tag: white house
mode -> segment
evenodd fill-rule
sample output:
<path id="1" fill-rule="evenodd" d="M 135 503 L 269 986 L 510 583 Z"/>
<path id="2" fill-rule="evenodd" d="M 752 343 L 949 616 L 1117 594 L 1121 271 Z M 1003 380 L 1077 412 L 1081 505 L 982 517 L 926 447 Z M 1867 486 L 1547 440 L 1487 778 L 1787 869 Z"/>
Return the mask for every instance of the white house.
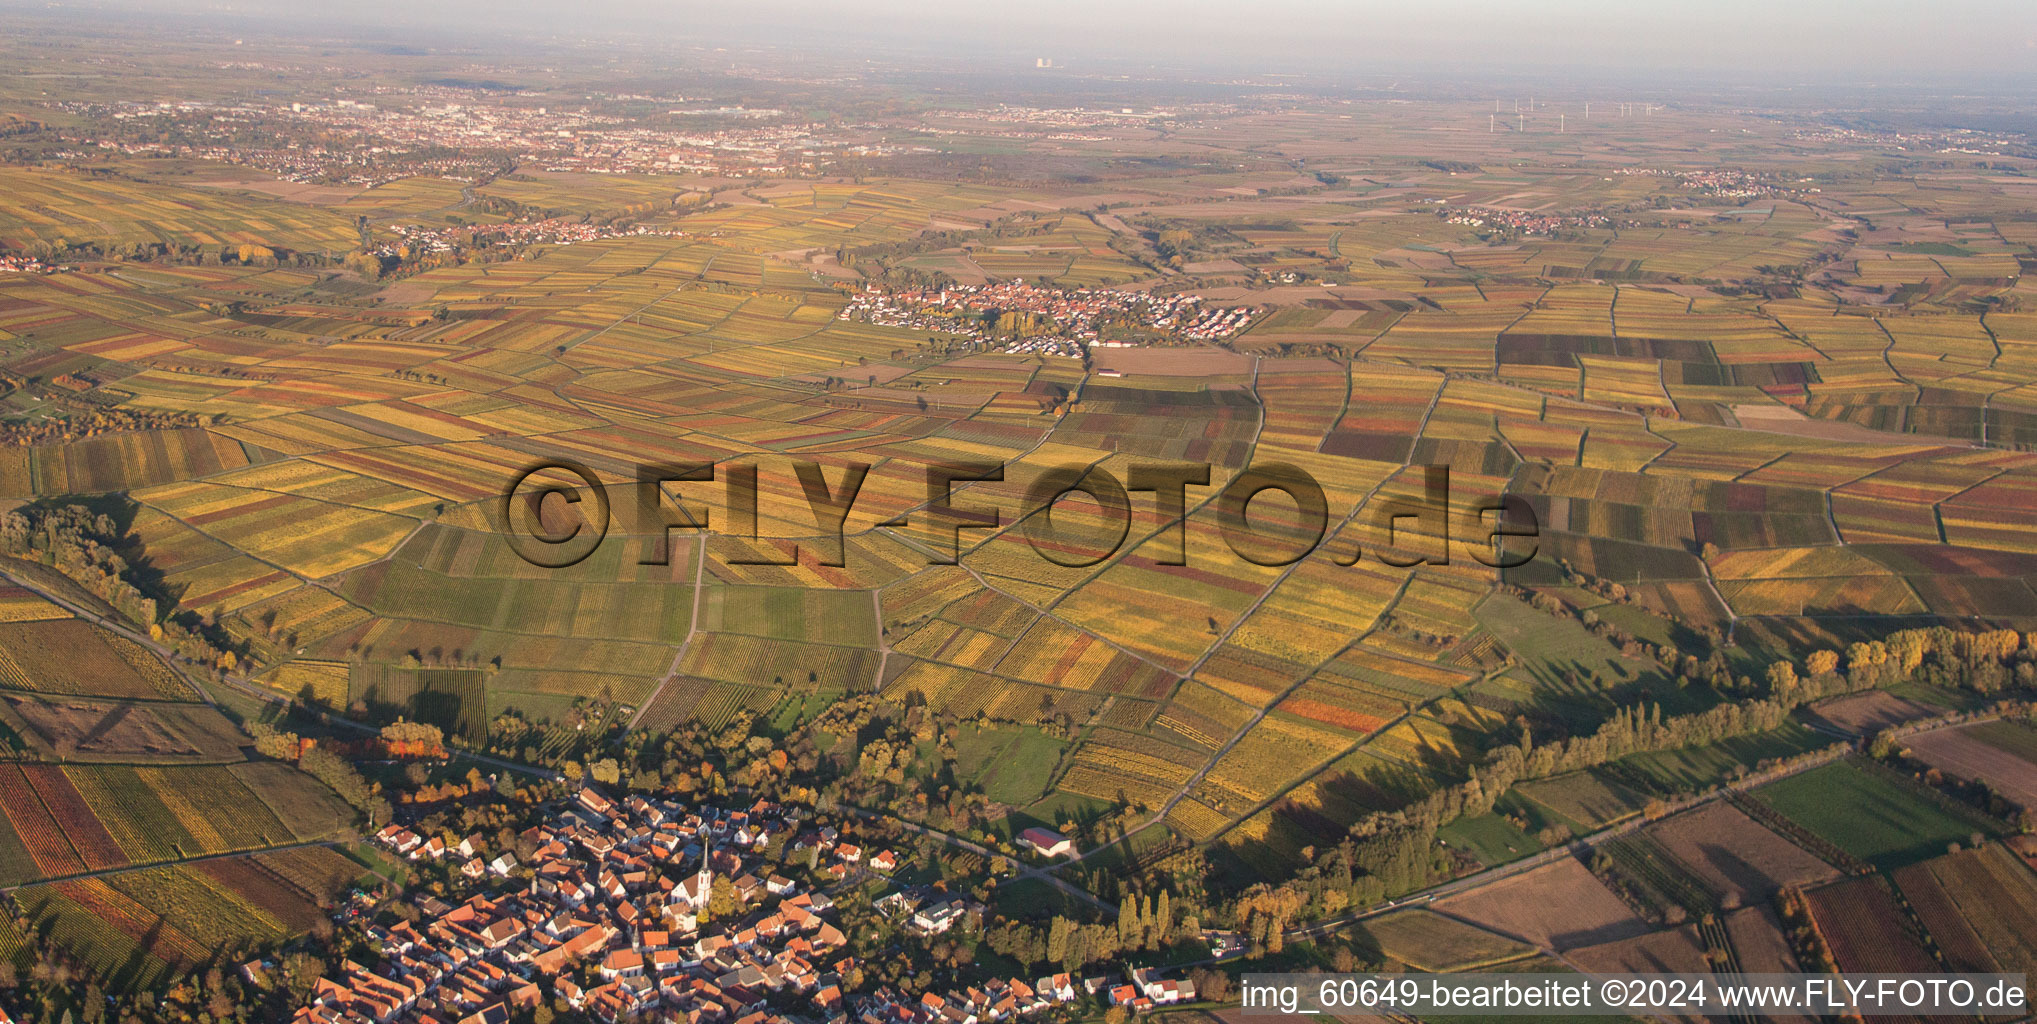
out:
<path id="1" fill-rule="evenodd" d="M 1076 852 L 1074 843 L 1053 830 L 1037 827 L 1024 830 L 1017 838 L 1017 844 L 1024 848 L 1030 849 L 1046 857 L 1073 856 Z"/>
<path id="2" fill-rule="evenodd" d="M 915 911 L 911 924 L 917 929 L 927 934 L 941 934 L 948 930 L 961 919 L 964 913 L 964 907 L 960 900 L 952 900 L 928 904 Z"/>

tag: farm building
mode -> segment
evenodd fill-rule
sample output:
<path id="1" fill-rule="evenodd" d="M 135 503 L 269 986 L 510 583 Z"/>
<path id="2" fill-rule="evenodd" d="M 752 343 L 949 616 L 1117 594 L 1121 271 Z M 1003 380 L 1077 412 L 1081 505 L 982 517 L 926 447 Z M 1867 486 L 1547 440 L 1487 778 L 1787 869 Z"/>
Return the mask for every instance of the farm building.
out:
<path id="1" fill-rule="evenodd" d="M 1050 829 L 1035 827 L 1024 830 L 1017 839 L 1019 845 L 1047 857 L 1072 856 L 1076 851 L 1073 842 Z"/>

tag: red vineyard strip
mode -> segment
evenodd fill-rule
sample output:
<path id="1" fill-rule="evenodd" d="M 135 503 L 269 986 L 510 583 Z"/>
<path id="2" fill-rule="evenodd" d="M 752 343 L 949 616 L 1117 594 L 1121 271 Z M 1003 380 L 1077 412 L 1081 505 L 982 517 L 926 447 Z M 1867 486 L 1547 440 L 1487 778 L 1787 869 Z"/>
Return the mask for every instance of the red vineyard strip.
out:
<path id="1" fill-rule="evenodd" d="M 129 865 L 130 861 L 115 839 L 100 821 L 73 784 L 60 768 L 47 765 L 22 766 L 21 770 L 69 841 L 91 870 L 98 870 Z"/>
<path id="2" fill-rule="evenodd" d="M 0 806 L 43 876 L 61 876 L 84 872 L 86 867 L 19 768 L 9 765 L 0 767 Z"/>

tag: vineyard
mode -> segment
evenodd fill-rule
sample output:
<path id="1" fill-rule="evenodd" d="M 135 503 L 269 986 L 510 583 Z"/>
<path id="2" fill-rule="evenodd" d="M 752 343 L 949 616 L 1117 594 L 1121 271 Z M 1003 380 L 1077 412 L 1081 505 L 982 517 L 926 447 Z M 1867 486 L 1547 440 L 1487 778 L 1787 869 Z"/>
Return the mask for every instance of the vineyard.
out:
<path id="1" fill-rule="evenodd" d="M 255 854 L 248 857 L 247 861 L 271 873 L 297 890 L 314 899 L 328 898 L 364 877 L 362 866 L 330 846 L 313 846 Z"/>
<path id="2" fill-rule="evenodd" d="M 114 984 L 135 989 L 154 988 L 174 974 L 205 963 L 231 963 L 311 929 L 332 897 L 359 874 L 359 867 L 331 848 L 322 846 L 206 861 L 198 864 L 125 870 L 101 877 L 34 885 L 16 891 L 11 898 L 34 930 L 51 943 L 65 949 Z M 18 935 L 8 944 L 12 921 L 0 936 L 0 954 L 17 959 L 23 952 Z"/>
<path id="3" fill-rule="evenodd" d="M 0 687 L 71 696 L 189 700 L 196 695 L 154 656 L 130 641 L 99 627 L 71 617 L 50 620 L 0 622 Z"/>
<path id="4" fill-rule="evenodd" d="M 1941 891 L 1958 912 L 1949 915 L 1941 905 L 1938 919 L 1949 919 L 1946 930 L 1956 935 L 1961 931 L 1953 922 L 1969 927 L 1974 937 L 1963 946 L 1970 957 L 1984 949 L 2002 971 L 2027 973 L 2037 966 L 2037 877 L 1999 844 L 1990 844 L 1978 849 L 1964 850 L 1915 866 L 1910 877 L 1922 892 Z M 1933 934 L 1948 951 L 1954 944 L 1933 925 Z M 1932 885 L 1924 883 L 1919 870 L 1928 871 Z M 1905 885 L 1906 896 L 1912 887 Z"/>
<path id="5" fill-rule="evenodd" d="M 1896 870 L 1890 876 L 1935 943 L 1939 955 L 1949 969 L 1958 971 L 1995 972 L 2003 969 L 1985 941 L 1933 873 L 1929 861 Z"/>
<path id="6" fill-rule="evenodd" d="M 1531 947 L 1423 909 L 1408 909 L 1369 920 L 1363 926 L 1364 934 L 1382 955 L 1421 971 L 1472 971 L 1486 969 L 1531 955 L 1534 951 Z"/>
<path id="7" fill-rule="evenodd" d="M 0 765 L 0 806 L 5 809 L 7 829 L 0 829 L 0 883 L 20 883 L 99 870 L 279 845 L 327 835 L 351 821 L 351 812 L 315 780 L 282 764 L 166 767 L 109 765 Z M 288 824 L 270 808 L 282 807 Z"/>
<path id="8" fill-rule="evenodd" d="M 203 961 L 209 952 L 154 913 L 98 879 L 42 885 L 17 894 L 14 900 L 47 942 L 71 951 L 85 964 L 120 986 L 140 989 L 156 987 L 178 968 Z"/>
<path id="9" fill-rule="evenodd" d="M 1842 970 L 1850 972 L 1914 973 L 1935 971 L 1941 968 L 1914 933 L 1905 912 L 1892 900 L 1881 879 L 1872 877 L 1846 880 L 1806 894 L 1818 929 Z"/>
<path id="10" fill-rule="evenodd" d="M 228 952 L 245 943 L 265 943 L 281 938 L 287 933 L 277 916 L 256 900 L 257 895 L 276 895 L 275 890 L 245 893 L 224 882 L 243 879 L 243 873 L 209 867 L 231 861 L 212 861 L 196 867 L 151 868 L 118 873 L 106 879 L 110 887 L 158 913 L 166 923 L 197 941 L 204 948 Z"/>
<path id="11" fill-rule="evenodd" d="M 1623 836 L 1606 844 L 1601 848 L 1610 855 L 1618 873 L 1656 909 L 1679 908 L 1692 919 L 1701 918 L 1711 913 L 1719 904 L 1719 895 L 1688 873 L 1666 849 L 1645 834 Z"/>
<path id="12" fill-rule="evenodd" d="M 43 621 L 70 618 L 69 613 L 28 590 L 14 586 L 0 586 L 0 623 Z"/>
<path id="13" fill-rule="evenodd" d="M 1905 718 L 1983 705 L 2024 685 L 2037 621 L 2037 329 L 2026 139 L 1895 140 L 1864 128 L 1681 104 L 1640 117 L 1499 126 L 1462 98 L 1279 96 L 1063 113 L 857 101 L 856 157 L 821 123 L 768 175 L 655 173 L 575 120 L 559 153 L 484 172 L 452 158 L 398 180 L 312 185 L 206 159 L 188 134 L 340 116 L 321 99 L 284 112 L 290 76 L 219 65 L 199 92 L 268 112 L 182 124 L 192 108 L 121 94 L 118 141 L 79 143 L 102 104 L 49 99 L 67 123 L 0 169 L 0 246 L 70 268 L 0 279 L 0 478 L 20 585 L 0 587 L 0 873 L 32 920 L 106 969 L 147 977 L 297 935 L 358 871 L 327 850 L 260 851 L 342 836 L 360 815 L 311 775 L 246 753 L 242 682 L 372 726 L 405 717 L 495 757 L 557 767 L 661 748 L 657 734 L 694 725 L 734 761 L 782 745 L 751 774 L 975 835 L 1050 820 L 1089 847 L 1116 836 L 1097 888 L 1148 885 L 1117 865 L 1159 863 L 1208 893 L 1354 874 L 1346 900 L 1379 877 L 1500 865 L 1631 823 L 1593 862 L 1538 874 L 1571 903 L 1531 909 L 1520 895 L 1463 900 L 1496 930 L 1424 909 L 1366 921 L 1379 955 L 1424 971 L 1526 961 L 1507 932 L 1586 952 L 1571 965 L 1754 965 L 1722 914 L 1802 889 L 1842 964 L 1906 970 L 1943 958 L 2031 966 L 2028 880 L 1987 845 L 2007 830 L 1917 778 L 1852 755 L 1654 822 L 1671 805 Z M 1915 745 L 1930 764 L 2027 804 L 2037 733 L 1999 722 Z M 815 736 L 805 727 L 868 694 L 929 732 L 866 773 L 856 734 Z M 1896 627 L 2006 633 L 2011 650 L 1976 669 L 1945 650 L 1905 665 Z M 572 565 L 537 565 L 522 527 L 602 509 Z M 502 490 L 541 460 L 585 465 L 590 489 L 522 506 Z M 1027 508 L 1063 466 L 1130 484 L 1121 523 L 1099 492 Z M 42 515 L 66 502 L 106 513 L 98 548 L 57 551 Z M 464 247 L 474 226 L 537 231 L 522 211 L 565 218 L 573 241 Z M 22 71 L 48 87 L 114 93 L 127 57 L 93 58 L 92 70 Z M 1534 558 L 1499 568 L 1484 531 L 1532 511 Z M 572 85 L 588 124 L 623 123 L 648 99 Z M 1851 724 L 1796 708 L 1846 687 L 1878 695 Z M 379 783 L 462 770 L 412 764 L 361 767 Z M 1135 479 L 1177 462 L 1201 473 L 1172 492 Z M 1422 854 L 1372 859 L 1402 826 L 1421 834 Z M 1239 493 L 1277 465 L 1312 485 Z M 714 466 L 646 488 L 640 466 Z M 1108 550 L 1070 537 L 1097 523 L 1124 528 Z M 487 107 L 504 92 L 419 82 Z M 927 471 L 967 460 L 986 471 L 942 484 Z M 318 164 L 330 141 L 278 151 Z M 703 133 L 748 132 L 724 110 Z M 879 154 L 862 138 L 917 140 Z"/>
<path id="14" fill-rule="evenodd" d="M 83 872 L 87 867 L 66 837 L 61 826 L 44 803 L 21 768 L 9 765 L 0 766 L 0 807 L 4 809 L 13 830 L 28 854 L 36 876 L 59 877 Z"/>
<path id="15" fill-rule="evenodd" d="M 106 447 L 64 474 L 129 485 L 141 505 L 135 527 L 185 611 L 221 617 L 284 693 L 416 715 L 423 672 L 498 669 L 459 695 L 467 734 L 511 711 L 536 729 L 515 745 L 554 759 L 572 737 L 546 732 L 603 691 L 623 707 L 647 701 L 698 617 L 677 676 L 636 721 L 648 729 L 772 709 L 791 691 L 916 691 L 939 711 L 1006 722 L 1108 714 L 1113 727 L 1199 754 L 1183 764 L 1137 765 L 1116 741 L 1079 754 L 1056 783 L 1087 797 L 1164 801 L 1198 768 L 1212 769 L 1194 797 L 1211 812 L 1238 815 L 1354 747 L 1433 783 L 1459 772 L 1510 715 L 1545 710 L 1586 729 L 1606 714 L 1605 687 L 1636 686 L 1667 702 L 1680 695 L 1650 668 L 1569 623 L 1482 598 L 1499 577 L 1470 563 L 1400 569 L 1332 554 L 1434 543 L 1421 528 L 1390 544 L 1373 528 L 1379 508 L 1420 497 L 1421 463 L 1449 464 L 1466 492 L 1509 487 L 1536 508 L 1547 556 L 1632 590 L 1597 607 L 1625 628 L 1666 629 L 1647 613 L 1746 617 L 1749 638 L 1778 637 L 1828 614 L 1963 614 L 1975 605 L 1968 567 L 1988 565 L 2007 607 L 2037 607 L 2022 578 L 2019 543 L 1989 519 L 2034 470 L 2009 454 L 1981 474 L 1955 451 L 1807 434 L 1786 447 L 1758 425 L 1792 412 L 1761 388 L 1817 379 L 1811 410 L 1854 408 L 1807 365 L 1874 376 L 1867 345 L 1969 356 L 1985 333 L 1966 320 L 1862 332 L 1802 305 L 1701 304 L 1630 282 L 1573 280 L 1592 260 L 1562 243 L 1535 242 L 1513 262 L 1469 251 L 1466 265 L 1565 275 L 1556 283 L 1450 290 L 1397 264 L 1365 268 L 1367 281 L 1438 289 L 1439 305 L 1403 311 L 1284 309 L 1239 341 L 1254 357 L 1208 352 L 1210 374 L 1187 377 L 1127 352 L 1129 373 L 1085 381 L 1081 367 L 988 355 L 928 360 L 910 331 L 834 320 L 843 298 L 763 253 L 793 237 L 821 247 L 926 227 L 953 199 L 896 181 L 853 228 L 788 201 L 685 215 L 716 234 L 590 241 L 490 271 L 447 267 L 406 280 L 405 289 L 467 310 L 512 309 L 513 319 L 416 320 L 279 296 L 236 342 L 249 379 L 212 374 L 190 341 L 110 348 L 87 336 L 138 298 L 116 280 L 88 298 L 33 281 L 9 289 L 13 321 L 133 362 L 121 390 L 152 409 L 224 414 L 229 425 L 187 430 L 175 452 Z M 604 466 L 659 449 L 724 460 L 765 452 L 760 537 L 810 540 L 813 524 L 784 462 L 813 453 L 876 465 L 848 531 L 848 567 L 732 565 L 716 546 L 695 593 L 689 541 L 663 567 L 639 564 L 645 539 L 627 525 L 571 571 L 538 574 L 505 552 L 486 502 L 542 436 Z M 1173 539 L 1143 505 L 1121 555 L 1084 570 L 1046 564 L 1013 530 L 1026 479 L 1050 459 L 1197 458 L 1226 479 L 1254 459 L 1254 443 L 1320 478 L 1343 530 L 1287 572 L 1241 563 L 1210 524 L 1190 518 L 1186 568 L 1162 559 Z M 971 577 L 943 582 L 900 537 L 934 543 L 923 527 L 877 528 L 918 501 L 912 464 L 960 454 L 1012 463 L 1011 479 L 964 488 L 1001 526 L 962 537 Z M 1547 785 L 1530 798 L 1579 829 L 1619 820 L 1649 788 L 1613 771 L 1598 793 Z M 1017 267 L 1093 279 L 1082 255 L 990 249 L 944 261 L 994 278 Z M 1324 246 L 1332 234 L 1388 254 L 1393 226 L 1245 228 L 1253 244 Z M 885 381 L 848 400 L 825 389 L 747 391 L 757 380 L 833 376 L 851 359 Z M 1600 266 L 1627 275 L 1682 258 L 1661 242 L 1630 242 Z M 52 688 L 27 638 L 0 680 Z M 402 209 L 440 184 L 384 185 L 362 210 Z M 1083 387 L 1061 416 L 1039 416 L 1037 381 Z M 1278 715 L 1211 764 L 1251 710 L 1276 703 Z M 1338 347 L 1350 362 L 1275 355 L 1293 343 Z M 224 435 L 282 456 L 251 463 L 210 441 Z M 0 627 L 41 628 L 33 602 L 14 601 Z M 1045 235 L 1078 246 L 1095 225 L 1073 216 Z M 138 678 L 120 696 L 170 695 L 164 684 Z M 651 183 L 620 179 L 589 184 L 619 196 Z M 151 308 L 190 301 L 166 284 Z M 263 287 L 225 267 L 203 277 Z M 544 304 L 518 301 L 555 285 L 566 288 Z"/>
<path id="16" fill-rule="evenodd" d="M 1719 801 L 1666 819 L 1648 829 L 1646 834 L 1672 856 L 1694 879 L 1720 892 L 1730 906 L 1754 906 L 1770 899 L 1775 893 L 1786 887 L 1807 888 L 1837 878 L 1836 869 L 1807 850 L 1765 827 L 1728 801 Z"/>

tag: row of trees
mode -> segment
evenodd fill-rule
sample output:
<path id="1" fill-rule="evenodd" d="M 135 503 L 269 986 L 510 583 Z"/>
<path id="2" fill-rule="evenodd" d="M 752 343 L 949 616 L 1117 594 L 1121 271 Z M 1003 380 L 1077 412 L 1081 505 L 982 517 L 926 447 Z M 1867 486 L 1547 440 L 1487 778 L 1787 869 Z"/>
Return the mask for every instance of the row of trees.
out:
<path id="1" fill-rule="evenodd" d="M 322 268 L 334 265 L 329 253 L 298 251 L 254 243 L 219 245 L 137 241 L 124 244 L 109 242 L 58 238 L 33 240 L 24 247 L 27 254 L 48 263 L 71 261 L 118 261 L 190 266 L 228 266 Z"/>
<path id="2" fill-rule="evenodd" d="M 268 757 L 293 763 L 325 784 L 351 806 L 366 816 L 371 825 L 390 821 L 391 813 L 389 802 L 383 797 L 380 785 L 366 779 L 343 757 L 330 750 L 314 745 L 307 747 L 297 733 L 277 729 L 266 723 L 251 720 L 246 727 L 254 739 L 257 752 Z"/>
<path id="3" fill-rule="evenodd" d="M 111 434 L 195 426 L 200 421 L 196 415 L 181 412 L 165 413 L 104 406 L 65 397 L 62 392 L 49 393 L 37 388 L 40 397 L 52 400 L 38 416 L 0 423 L 0 446 L 25 446 L 68 443 L 86 438 Z M 54 382 L 60 387 L 70 384 L 85 388 L 96 386 L 97 382 L 79 378 L 60 377 Z M 32 387 L 29 382 L 18 378 L 5 381 L 11 388 Z"/>
<path id="4" fill-rule="evenodd" d="M 0 542 L 9 554 L 50 566 L 137 623 L 155 623 L 157 615 L 156 602 L 129 581 L 131 566 L 112 544 L 122 533 L 112 518 L 82 505 L 30 506 L 0 515 Z"/>
<path id="5" fill-rule="evenodd" d="M 1694 746 L 1770 731 L 1785 725 L 1796 708 L 1830 697 L 1917 680 L 1993 693 L 2000 686 L 2030 687 L 2037 664 L 2037 635 L 2005 630 L 1967 632 L 1933 628 L 1897 631 L 1879 641 L 1855 642 L 1845 652 L 1817 651 L 1805 657 L 1803 674 L 1791 660 L 1773 661 L 1756 685 L 1759 696 L 1724 701 L 1706 710 L 1672 717 L 1650 702 L 1622 708 L 1589 733 L 1538 740 L 1524 721 L 1517 740 L 1493 747 L 1462 783 L 1441 787 L 1406 808 L 1372 814 L 1355 823 L 1337 848 L 1303 851 L 1307 862 L 1292 880 L 1253 886 L 1237 902 L 1239 924 L 1266 949 L 1278 948 L 1278 931 L 1296 917 L 1326 916 L 1430 885 L 1454 869 L 1449 857 L 1436 845 L 1436 831 L 1453 820 L 1484 814 L 1517 783 L 1603 766 L 1635 754 Z M 1716 666 L 1716 659 L 1688 657 L 1705 670 Z M 1671 650 L 1663 660 L 1674 663 L 1680 658 Z"/>
<path id="6" fill-rule="evenodd" d="M 13 556 L 49 565 L 135 623 L 145 624 L 152 639 L 187 661 L 227 672 L 237 667 L 239 655 L 224 633 L 195 614 L 159 615 L 159 601 L 136 582 L 145 577 L 122 552 L 133 545 L 112 517 L 81 504 L 26 506 L 0 516 L 0 548 Z"/>

